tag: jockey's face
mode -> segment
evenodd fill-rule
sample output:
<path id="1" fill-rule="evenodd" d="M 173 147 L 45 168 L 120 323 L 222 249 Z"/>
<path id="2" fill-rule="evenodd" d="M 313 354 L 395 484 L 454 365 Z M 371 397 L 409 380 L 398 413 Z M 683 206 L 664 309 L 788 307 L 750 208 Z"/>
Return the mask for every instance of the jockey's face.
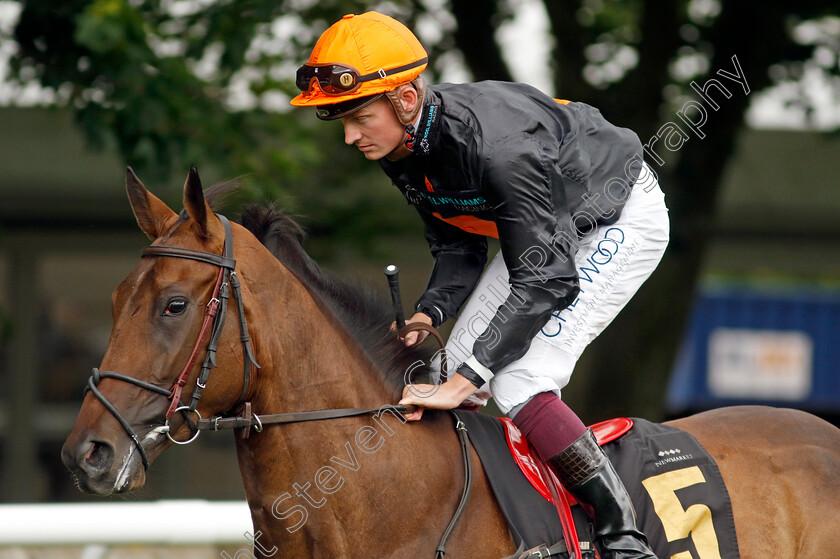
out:
<path id="1" fill-rule="evenodd" d="M 400 123 L 394 110 L 387 98 L 383 97 L 354 113 L 341 119 L 344 127 L 345 137 L 345 144 L 354 145 L 370 160 L 378 160 L 383 157 L 387 157 L 392 160 L 400 159 L 409 153 L 406 149 L 401 149 L 405 135 L 405 127 Z"/>

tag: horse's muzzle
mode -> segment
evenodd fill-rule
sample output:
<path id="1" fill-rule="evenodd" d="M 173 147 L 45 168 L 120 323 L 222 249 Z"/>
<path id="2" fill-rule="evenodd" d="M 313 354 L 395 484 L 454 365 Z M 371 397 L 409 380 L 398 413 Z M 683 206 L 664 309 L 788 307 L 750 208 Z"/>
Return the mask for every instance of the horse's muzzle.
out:
<path id="1" fill-rule="evenodd" d="M 117 452 L 111 443 L 89 437 L 84 437 L 75 441 L 68 439 L 62 448 L 61 455 L 62 461 L 75 478 L 78 488 L 87 493 L 102 495 L 108 495 L 132 490 L 142 486 L 144 481 L 144 469 L 133 462 L 139 462 L 130 450 L 121 464 L 116 464 L 115 458 Z"/>

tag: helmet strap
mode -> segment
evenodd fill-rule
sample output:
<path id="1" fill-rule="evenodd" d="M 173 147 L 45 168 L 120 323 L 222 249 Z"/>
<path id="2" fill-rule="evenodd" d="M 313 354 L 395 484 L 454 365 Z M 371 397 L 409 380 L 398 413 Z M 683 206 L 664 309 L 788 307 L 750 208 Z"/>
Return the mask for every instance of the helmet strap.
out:
<path id="1" fill-rule="evenodd" d="M 408 150 L 413 151 L 415 146 L 416 134 L 416 127 L 412 124 L 410 124 L 405 127 L 405 137 L 403 142 L 405 146 Z"/>

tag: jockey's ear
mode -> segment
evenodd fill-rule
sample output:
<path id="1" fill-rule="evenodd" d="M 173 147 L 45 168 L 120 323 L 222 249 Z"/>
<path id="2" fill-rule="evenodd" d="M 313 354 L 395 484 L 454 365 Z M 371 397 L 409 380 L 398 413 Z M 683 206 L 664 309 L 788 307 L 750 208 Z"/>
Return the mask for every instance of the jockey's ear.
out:
<path id="1" fill-rule="evenodd" d="M 163 234 L 168 228 L 167 222 L 177 218 L 177 214 L 173 211 L 163 202 L 152 194 L 148 190 L 136 175 L 131 167 L 126 167 L 126 191 L 133 212 L 141 230 L 153 241 Z"/>
<path id="2" fill-rule="evenodd" d="M 403 84 L 391 91 L 385 93 L 389 100 L 400 122 L 405 126 L 413 124 L 422 109 L 426 90 L 426 84 L 425 79 L 419 75 L 416 79 L 409 83 Z"/>
<path id="3" fill-rule="evenodd" d="M 198 236 L 206 239 L 208 236 L 208 216 L 213 212 L 207 203 L 204 196 L 198 172 L 195 166 L 191 166 L 184 188 L 183 200 L 185 209 L 193 221 L 193 225 Z"/>
<path id="4" fill-rule="evenodd" d="M 398 98 L 403 109 L 407 113 L 413 113 L 419 101 L 417 92 L 411 84 L 407 84 L 400 87 L 398 93 Z"/>
<path id="5" fill-rule="evenodd" d="M 413 123 L 419 111 L 422 101 L 412 84 L 404 84 L 385 94 L 389 99 L 399 121 L 405 126 Z"/>

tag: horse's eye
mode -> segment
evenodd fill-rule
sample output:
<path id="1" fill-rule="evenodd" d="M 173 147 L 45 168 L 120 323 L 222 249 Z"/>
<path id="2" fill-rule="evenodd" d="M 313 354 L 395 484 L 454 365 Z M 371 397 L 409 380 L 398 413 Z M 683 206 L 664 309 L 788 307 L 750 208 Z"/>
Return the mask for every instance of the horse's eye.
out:
<path id="1" fill-rule="evenodd" d="M 178 315 L 182 313 L 186 310 L 188 304 L 186 300 L 178 298 L 180 299 L 174 299 L 169 302 L 164 312 L 164 316 L 174 316 Z"/>

